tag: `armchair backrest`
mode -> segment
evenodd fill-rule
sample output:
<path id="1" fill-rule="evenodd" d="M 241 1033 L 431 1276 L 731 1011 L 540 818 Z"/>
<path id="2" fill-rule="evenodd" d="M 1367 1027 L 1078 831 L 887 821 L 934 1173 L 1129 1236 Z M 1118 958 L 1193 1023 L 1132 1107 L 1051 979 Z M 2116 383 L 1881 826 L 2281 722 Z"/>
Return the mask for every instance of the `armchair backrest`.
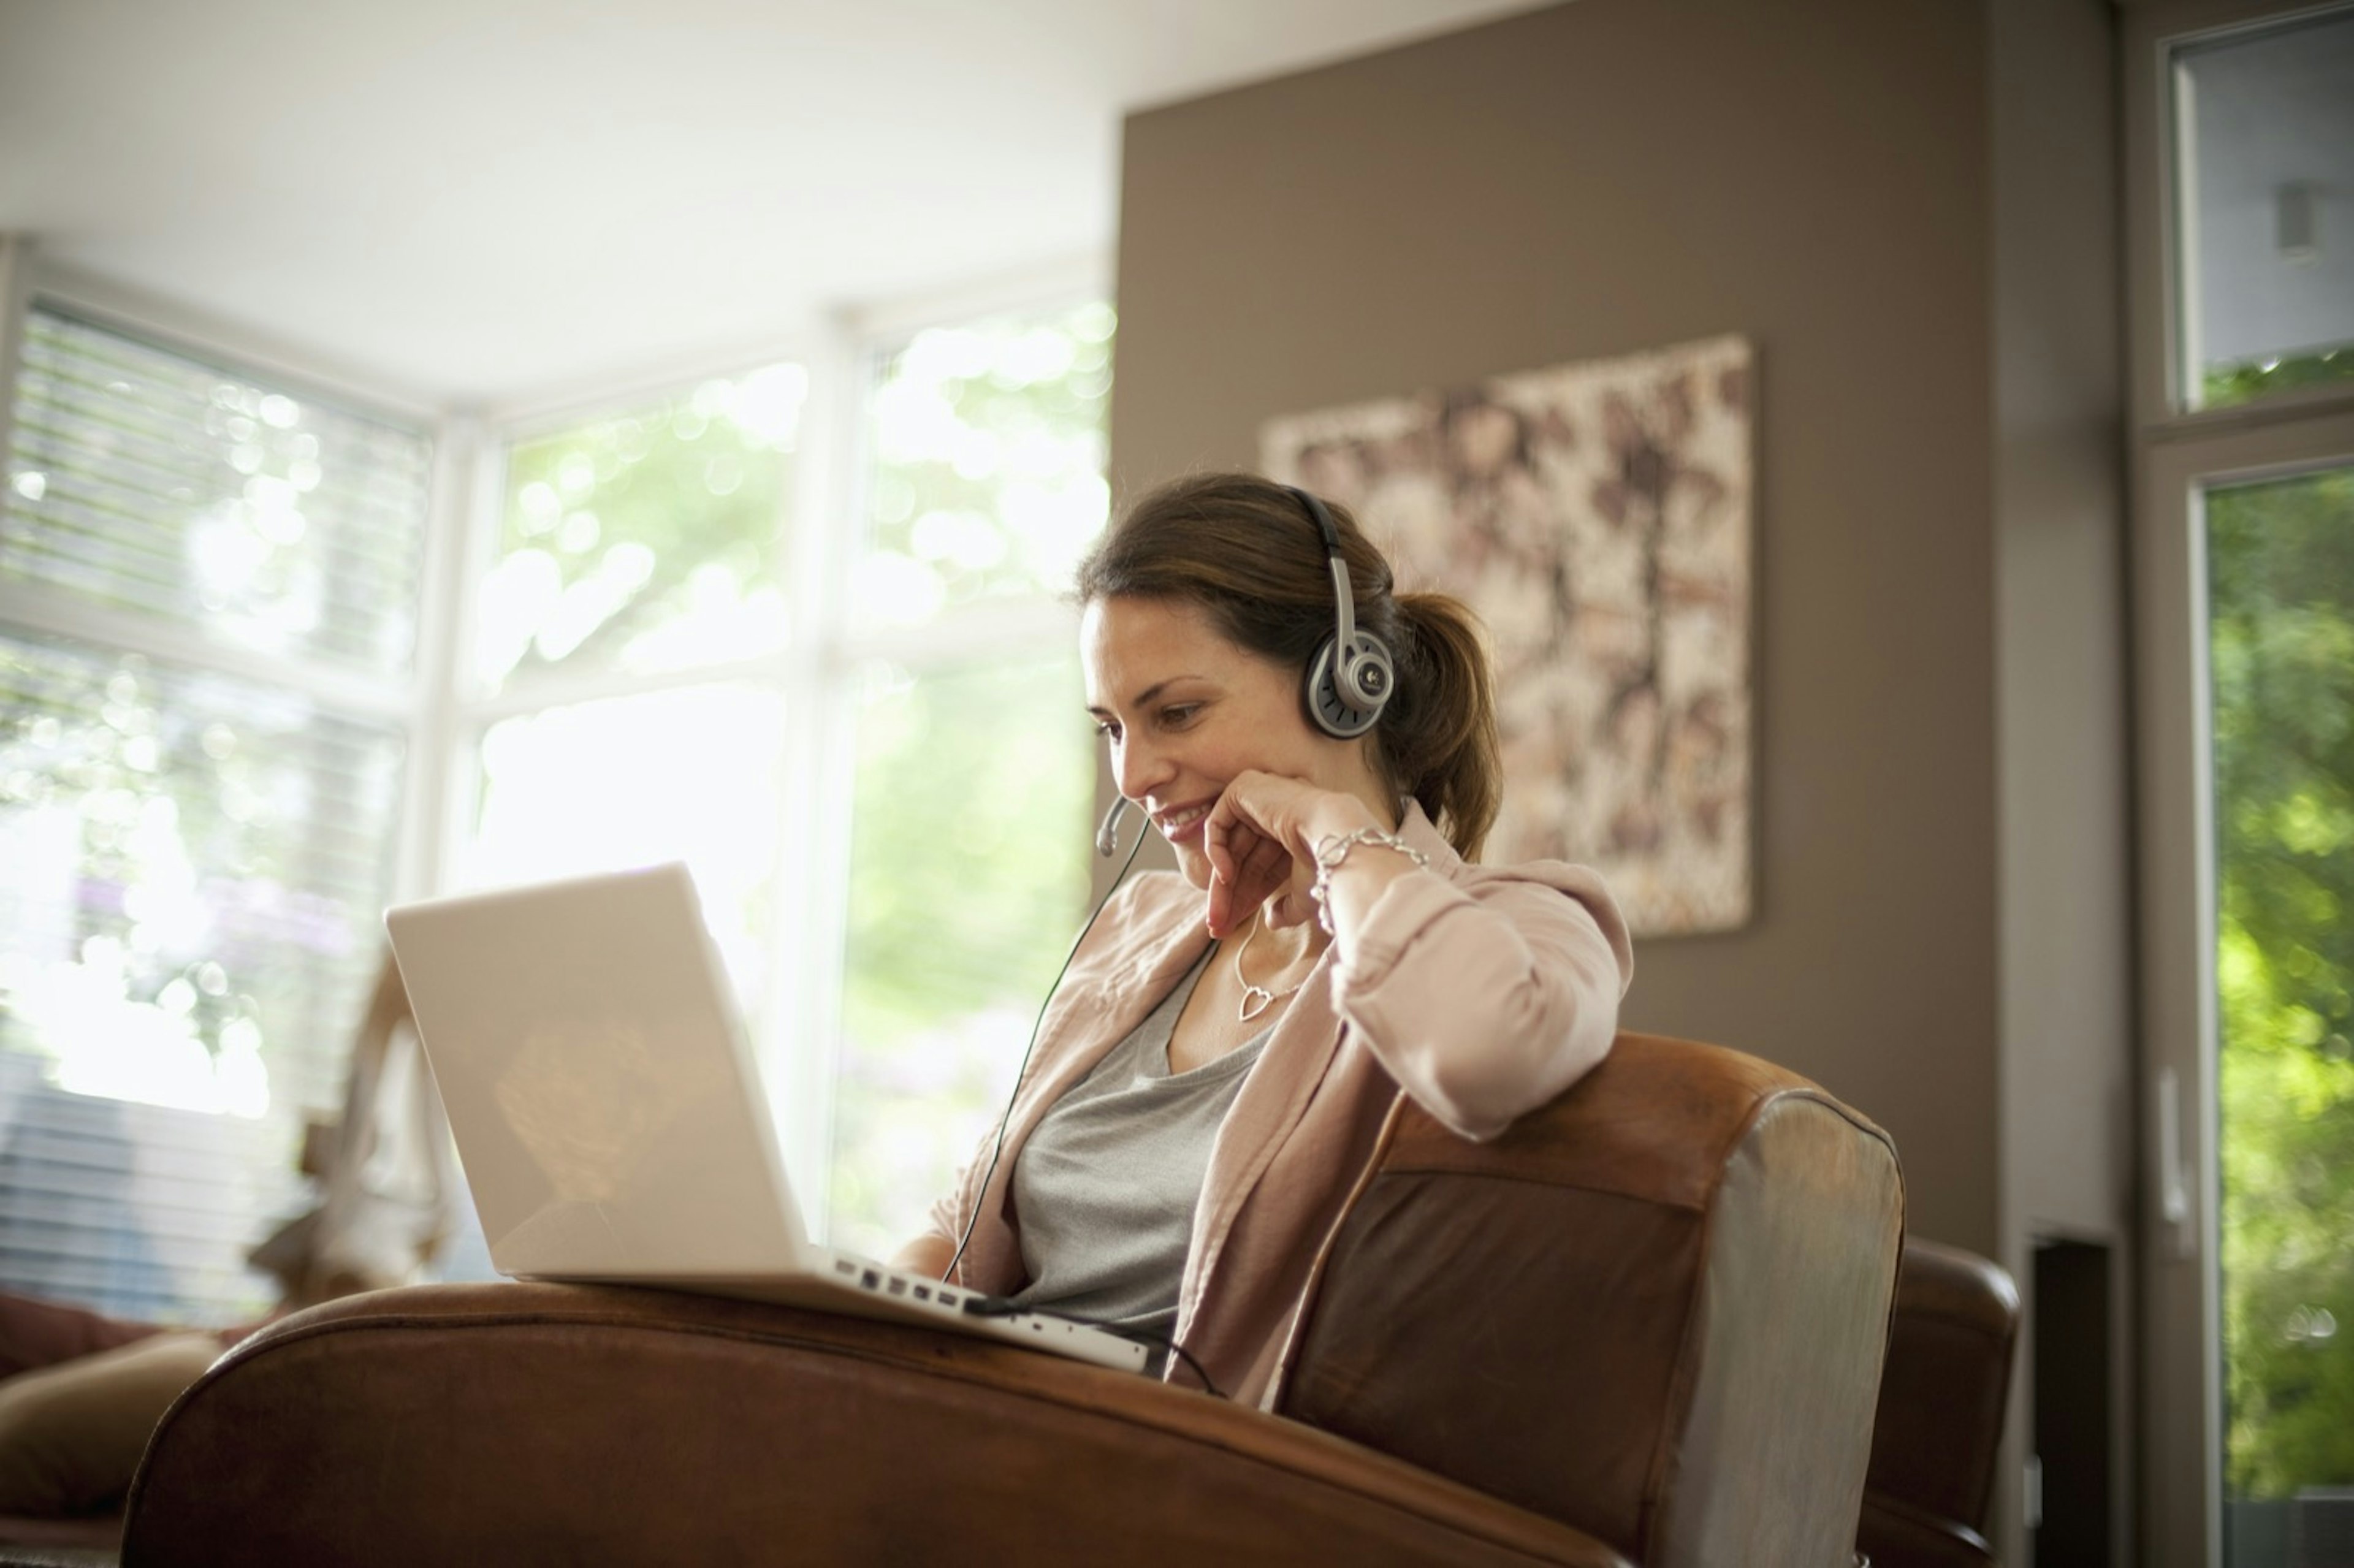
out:
<path id="1" fill-rule="evenodd" d="M 1489 1144 L 1469 1143 L 1403 1103 L 1386 1128 L 1373 1173 L 1342 1221 L 1308 1307 L 1280 1410 L 1588 1531 L 1648 1568 L 1845 1564 L 1855 1542 L 1901 1238 L 1903 1194 L 1895 1151 L 1885 1133 L 1807 1080 L 1750 1056 L 1713 1046 L 1630 1033 L 1578 1085 Z"/>

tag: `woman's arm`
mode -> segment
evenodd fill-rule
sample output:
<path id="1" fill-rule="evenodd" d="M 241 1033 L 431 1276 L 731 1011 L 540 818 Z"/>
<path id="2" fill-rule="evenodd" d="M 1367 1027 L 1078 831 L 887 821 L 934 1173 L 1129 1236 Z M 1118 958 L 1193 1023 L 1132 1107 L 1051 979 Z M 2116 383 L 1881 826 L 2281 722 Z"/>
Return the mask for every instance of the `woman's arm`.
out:
<path id="1" fill-rule="evenodd" d="M 959 1170 L 948 1192 L 934 1202 L 926 1217 L 929 1228 L 900 1247 L 890 1260 L 892 1266 L 945 1280 L 959 1250 L 960 1238 L 967 1233 L 966 1217 L 980 1199 L 979 1182 L 992 1165 L 999 1147 L 995 1129 L 981 1139 L 967 1162 Z"/>
<path id="2" fill-rule="evenodd" d="M 1632 964 L 1622 925 L 1598 878 L 1575 890 L 1546 881 L 1493 878 L 1462 887 L 1433 872 L 1393 877 L 1359 920 L 1336 973 L 1335 1002 L 1342 1017 L 1410 1097 L 1455 1132 L 1476 1140 L 1499 1136 L 1517 1117 L 1552 1099 L 1601 1061 L 1616 1035 L 1618 1006 Z"/>
<path id="3" fill-rule="evenodd" d="M 1594 874 L 1560 866 L 1533 878 L 1482 877 L 1465 887 L 1373 839 L 1355 843 L 1325 872 L 1325 909 L 1338 958 L 1335 1001 L 1345 1020 L 1407 1093 L 1447 1127 L 1470 1139 L 1494 1138 L 1520 1115 L 1556 1096 L 1599 1061 L 1616 1035 L 1617 1004 L 1631 971 L 1631 949 L 1613 900 Z M 1279 776 L 1248 771 L 1234 779 L 1209 816 L 1204 842 L 1213 866 L 1207 920 L 1214 935 L 1239 926 L 1263 899 L 1276 926 L 1313 918 L 1317 849 L 1361 830 L 1387 832 L 1363 800 Z"/>
<path id="4" fill-rule="evenodd" d="M 944 1277 L 955 1251 L 955 1242 L 943 1235 L 928 1233 L 903 1245 L 889 1261 L 894 1268 L 935 1278 Z"/>

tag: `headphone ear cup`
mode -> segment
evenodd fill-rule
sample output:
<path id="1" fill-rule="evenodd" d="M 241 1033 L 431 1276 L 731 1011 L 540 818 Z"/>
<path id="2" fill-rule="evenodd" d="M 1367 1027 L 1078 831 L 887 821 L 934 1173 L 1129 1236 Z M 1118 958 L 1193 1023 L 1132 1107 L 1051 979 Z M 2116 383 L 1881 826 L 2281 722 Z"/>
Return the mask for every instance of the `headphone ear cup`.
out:
<path id="1" fill-rule="evenodd" d="M 1371 631 L 1356 630 L 1336 675 L 1339 691 L 1350 705 L 1378 716 L 1391 698 L 1395 678 L 1394 664 L 1384 642 Z"/>
<path id="2" fill-rule="evenodd" d="M 1385 648 L 1368 634 L 1352 639 L 1356 656 L 1346 673 L 1336 667 L 1336 639 L 1329 636 L 1319 644 L 1307 667 L 1303 695 L 1310 722 L 1320 730 L 1334 738 L 1352 739 L 1373 728 L 1385 705 L 1394 676 Z"/>

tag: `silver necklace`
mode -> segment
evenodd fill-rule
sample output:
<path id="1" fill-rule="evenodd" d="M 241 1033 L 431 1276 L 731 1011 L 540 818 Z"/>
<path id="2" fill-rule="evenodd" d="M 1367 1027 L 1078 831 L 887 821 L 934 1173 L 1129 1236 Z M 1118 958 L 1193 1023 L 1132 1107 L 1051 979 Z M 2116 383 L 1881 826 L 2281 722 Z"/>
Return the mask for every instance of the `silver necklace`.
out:
<path id="1" fill-rule="evenodd" d="M 1238 1021 L 1249 1022 L 1261 1015 L 1277 1001 L 1285 999 L 1303 989 L 1309 977 L 1305 975 L 1291 986 L 1279 991 L 1251 983 L 1246 977 L 1243 969 L 1243 959 L 1260 925 L 1255 916 L 1252 927 L 1235 951 L 1234 961 L 1235 977 L 1243 989 L 1244 995 L 1238 1006 Z"/>

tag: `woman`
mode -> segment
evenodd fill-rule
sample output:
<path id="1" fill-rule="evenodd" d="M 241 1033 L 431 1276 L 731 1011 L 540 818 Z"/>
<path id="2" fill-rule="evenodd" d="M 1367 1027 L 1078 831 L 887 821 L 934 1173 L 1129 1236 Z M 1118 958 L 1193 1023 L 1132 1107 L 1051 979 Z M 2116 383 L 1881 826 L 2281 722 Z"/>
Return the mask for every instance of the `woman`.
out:
<path id="1" fill-rule="evenodd" d="M 1607 1052 L 1632 959 L 1623 923 L 1597 876 L 1556 862 L 1490 868 L 1471 864 L 1499 805 L 1497 740 L 1486 658 L 1470 612 L 1446 596 L 1393 593 L 1390 569 L 1344 512 L 1249 475 L 1212 475 L 1172 483 L 1137 504 L 1079 568 L 1088 708 L 1108 743 L 1118 785 L 1173 845 L 1180 873 L 1142 874 L 1118 892 L 1079 948 L 1044 1014 L 1034 1064 L 1017 1091 L 1000 1151 L 988 1143 L 899 1261 L 984 1292 L 1169 1339 L 1184 1352 L 1168 1376 L 1209 1381 L 1238 1400 L 1272 1403 L 1293 1326 L 1320 1254 L 1402 1094 L 1467 1139 L 1490 1139 L 1575 1082 Z M 1355 622 L 1387 644 L 1394 683 L 1370 731 L 1342 739 L 1312 723 L 1302 681 L 1338 615 L 1325 524 L 1346 567 Z"/>

